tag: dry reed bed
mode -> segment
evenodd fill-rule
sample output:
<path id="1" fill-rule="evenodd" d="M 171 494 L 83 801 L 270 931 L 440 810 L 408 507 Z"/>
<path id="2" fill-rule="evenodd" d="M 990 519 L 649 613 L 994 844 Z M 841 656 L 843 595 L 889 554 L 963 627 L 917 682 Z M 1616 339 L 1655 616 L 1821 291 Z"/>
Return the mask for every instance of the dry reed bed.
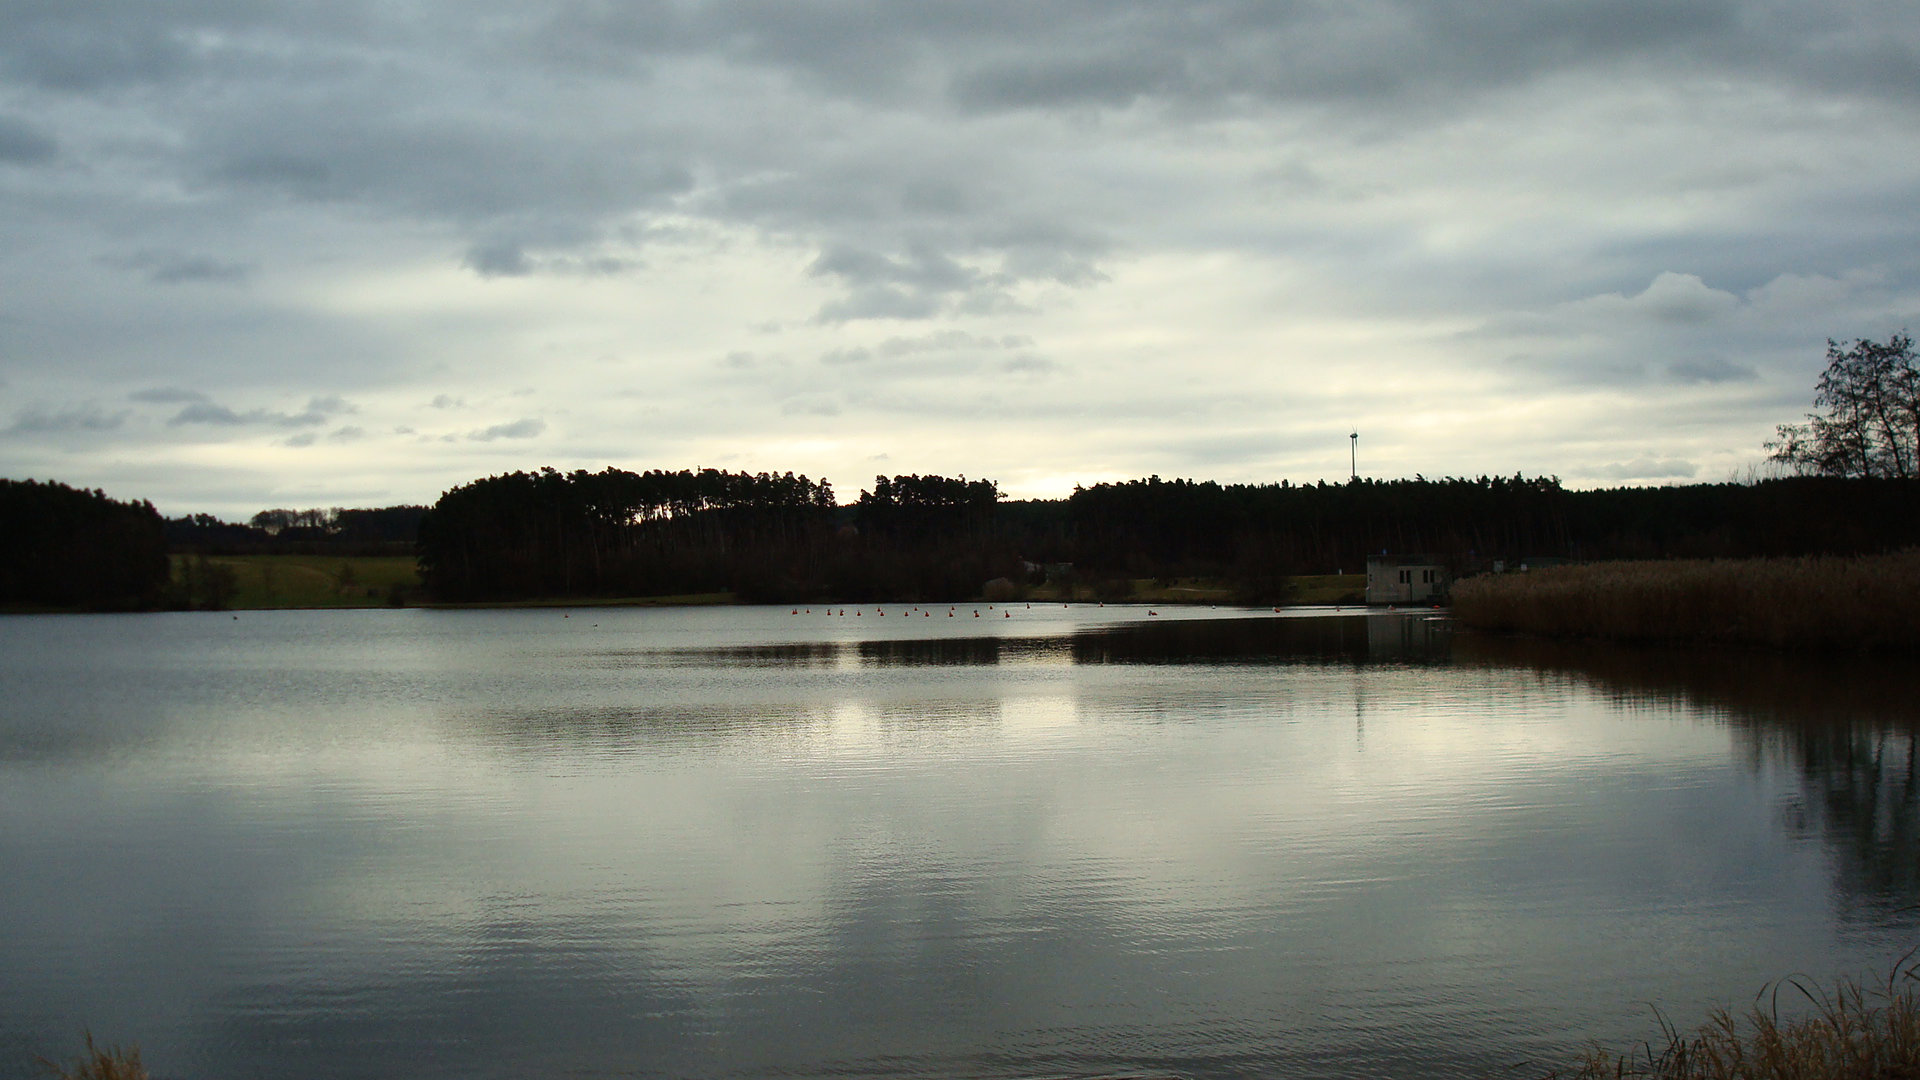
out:
<path id="1" fill-rule="evenodd" d="M 1453 610 L 1460 623 L 1480 629 L 1642 641 L 1691 641 L 1825 649 L 1912 649 L 1920 645 L 1920 550 L 1878 556 L 1600 563 L 1466 579 L 1453 586 Z"/>

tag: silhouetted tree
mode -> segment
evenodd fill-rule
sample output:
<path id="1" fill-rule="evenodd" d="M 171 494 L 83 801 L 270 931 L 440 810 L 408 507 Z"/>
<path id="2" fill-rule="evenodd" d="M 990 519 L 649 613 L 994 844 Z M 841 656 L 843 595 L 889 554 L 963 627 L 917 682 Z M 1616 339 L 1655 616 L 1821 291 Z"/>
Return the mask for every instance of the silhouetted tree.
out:
<path id="1" fill-rule="evenodd" d="M 1807 474 L 1844 477 L 1920 478 L 1920 367 L 1911 337 L 1902 331 L 1882 343 L 1863 338 L 1846 345 L 1828 340 L 1828 366 L 1818 381 L 1814 403 L 1821 412 L 1808 414 L 1805 424 L 1779 425 L 1777 439 L 1768 443 L 1772 458 Z"/>

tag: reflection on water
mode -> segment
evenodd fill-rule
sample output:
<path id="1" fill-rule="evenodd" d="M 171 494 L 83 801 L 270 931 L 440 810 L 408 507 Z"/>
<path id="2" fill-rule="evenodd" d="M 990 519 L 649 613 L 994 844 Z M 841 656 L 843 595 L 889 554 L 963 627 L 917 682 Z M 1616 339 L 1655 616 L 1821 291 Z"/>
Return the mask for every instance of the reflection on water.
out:
<path id="1" fill-rule="evenodd" d="M 1030 637 L 1015 632 L 992 635 L 793 642 L 685 647 L 611 654 L 623 663 L 681 666 L 721 665 L 803 667 L 900 666 L 908 667 L 975 666 L 1028 663 L 1099 664 L 1265 662 L 1442 662 L 1450 656 L 1452 621 L 1426 613 L 1357 613 L 1327 613 L 1311 618 L 1271 618 L 1157 619 L 1077 629 Z"/>
<path id="2" fill-rule="evenodd" d="M 1021 608 L 975 618 L 798 617 L 787 610 L 281 613 L 0 620 L 0 1077 L 27 1075 L 31 1053 L 64 1053 L 80 1028 L 141 1041 L 158 1073 L 175 1076 L 1062 1076 L 1165 1070 L 1191 1076 L 1528 1076 L 1518 1062 L 1561 1063 L 1592 1038 L 1622 1045 L 1647 1034 L 1649 1000 L 1683 1023 L 1780 975 L 1870 968 L 1910 945 L 1919 894 L 1912 703 L 1884 664 L 1486 640 L 1426 614 Z"/>
<path id="3" fill-rule="evenodd" d="M 1916 789 L 1916 738 L 1920 736 L 1920 703 L 1909 667 L 1880 658 L 1849 655 L 1814 657 L 1760 651 L 1642 647 L 1463 634 L 1457 647 L 1460 662 L 1510 670 L 1520 668 L 1578 679 L 1629 707 L 1656 709 L 1690 708 L 1730 726 L 1737 751 L 1755 771 L 1784 766 L 1798 775 L 1798 788 L 1780 801 L 1781 819 L 1795 833 L 1818 837 L 1833 856 L 1834 890 L 1849 917 L 1906 923 L 1920 897 L 1920 789 Z"/>

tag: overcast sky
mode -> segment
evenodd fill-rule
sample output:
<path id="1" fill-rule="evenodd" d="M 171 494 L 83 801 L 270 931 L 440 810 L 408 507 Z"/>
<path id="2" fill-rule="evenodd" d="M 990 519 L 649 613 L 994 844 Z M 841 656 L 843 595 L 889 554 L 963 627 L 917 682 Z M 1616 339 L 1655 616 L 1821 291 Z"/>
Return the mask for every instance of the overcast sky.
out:
<path id="1" fill-rule="evenodd" d="M 0 472 L 152 499 L 166 514 L 431 501 L 450 485 L 515 468 L 721 468 L 825 475 L 848 500 L 880 472 L 991 477 L 1016 498 L 1152 474 L 1233 481 L 1344 479 L 1353 429 L 1364 476 L 1553 474 L 1574 487 L 1724 480 L 1755 468 L 1774 427 L 1806 412 L 1828 338 L 1883 337 L 1920 319 L 1920 11 L 1909 2 L 1110 2 L 855 3 L 496 0 L 11 0 L 0 7 Z"/>

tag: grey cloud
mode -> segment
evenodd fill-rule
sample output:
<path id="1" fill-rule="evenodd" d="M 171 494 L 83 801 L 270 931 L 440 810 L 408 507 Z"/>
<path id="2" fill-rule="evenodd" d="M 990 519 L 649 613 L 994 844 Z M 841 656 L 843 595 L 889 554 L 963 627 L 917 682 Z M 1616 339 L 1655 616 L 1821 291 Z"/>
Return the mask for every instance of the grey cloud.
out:
<path id="1" fill-rule="evenodd" d="M 338 396 L 313 397 L 301 413 L 289 413 L 257 408 L 242 413 L 211 401 L 201 400 L 188 404 L 167 421 L 169 426 L 201 425 L 227 427 L 258 425 L 284 427 L 305 427 L 325 424 L 331 415 L 356 412 L 355 407 Z"/>
<path id="2" fill-rule="evenodd" d="M 869 287 L 854 290 L 848 297 L 824 304 L 815 317 L 817 323 L 832 323 L 881 318 L 912 320 L 928 319 L 940 313 L 943 306 L 939 297 L 892 287 Z"/>
<path id="3" fill-rule="evenodd" d="M 951 84 L 950 95 L 963 109 L 976 110 L 1094 105 L 1113 108 L 1125 107 L 1143 96 L 1191 87 L 1182 58 L 1174 55 L 1155 55 L 1146 41 L 1117 54 L 1068 56 L 1029 55 L 1016 60 L 993 62 L 958 75 Z"/>
<path id="4" fill-rule="evenodd" d="M 325 162 L 316 158 L 284 154 L 247 154 L 226 159 L 214 169 L 213 176 L 220 180 L 243 185 L 254 185 L 280 189 L 309 198 L 320 198 L 326 194 L 333 172 Z"/>
<path id="5" fill-rule="evenodd" d="M 467 437 L 470 441 L 490 442 L 500 439 L 524 439 L 537 437 L 545 431 L 546 425 L 544 421 L 536 418 L 525 418 L 513 422 L 493 425 L 484 429 L 469 433 Z"/>
<path id="6" fill-rule="evenodd" d="M 844 244 L 831 245 L 808 268 L 810 276 L 836 278 L 851 287 L 848 297 L 824 305 L 816 317 L 817 322 L 833 323 L 872 318 L 925 319 L 971 300 L 998 295 L 1007 281 L 1003 276 L 985 274 L 963 264 L 926 243 L 914 243 L 902 258 Z"/>
<path id="7" fill-rule="evenodd" d="M 1729 75 L 1787 73 L 1810 85 L 1909 100 L 1920 86 L 1913 36 L 1896 5 L 1747 6 L 1728 0 L 1679 5 L 1643 0 L 1585 0 L 1522 6 L 1478 0 L 1439 4 L 1408 0 L 1349 5 L 1280 4 L 1249 0 L 1182 3 L 985 0 L 966 5 L 893 4 L 878 0 L 800 5 L 743 0 L 695 5 L 567 5 L 530 31 L 528 52 L 571 70 L 642 74 L 663 58 L 717 54 L 736 66 L 780 70 L 811 91 L 891 105 L 940 98 L 964 110 L 1123 108 L 1148 99 L 1208 107 L 1248 100 L 1371 105 L 1394 99 L 1416 104 L 1522 83 L 1552 71 L 1673 60 Z"/>
<path id="8" fill-rule="evenodd" d="M 919 244 L 905 259 L 897 259 L 872 251 L 842 244 L 831 247 L 820 255 L 808 269 L 813 276 L 836 276 L 856 284 L 899 284 L 930 291 L 952 291 L 968 287 L 977 280 L 978 275 L 942 253 Z"/>
<path id="9" fill-rule="evenodd" d="M 222 261 L 209 256 L 166 250 L 144 250 L 131 255 L 107 260 L 113 265 L 145 274 L 150 281 L 162 284 L 175 284 L 193 282 L 243 282 L 252 274 L 252 267 L 247 264 Z"/>
<path id="10" fill-rule="evenodd" d="M 129 400 L 147 403 L 169 404 L 203 402 L 208 400 L 207 396 L 201 392 L 173 387 L 157 387 L 132 392 L 128 396 Z"/>
<path id="11" fill-rule="evenodd" d="M 821 355 L 820 362 L 825 365 L 836 366 L 862 364 L 872 359 L 873 355 L 872 351 L 864 347 L 853 347 L 832 350 Z"/>
<path id="12" fill-rule="evenodd" d="M 528 276 L 533 272 L 533 265 L 519 245 L 507 243 L 477 245 L 470 248 L 463 260 L 463 264 L 483 278 Z"/>
<path id="13" fill-rule="evenodd" d="M 0 37 L 0 69 L 11 77 L 47 88 L 65 91 L 92 91 L 131 83 L 156 81 L 176 76 L 190 65 L 190 54 L 178 34 L 179 27 L 167 24 L 170 13 L 133 4 L 27 4 L 12 7 Z"/>
<path id="14" fill-rule="evenodd" d="M 201 424 L 221 426 L 239 426 L 251 422 L 249 417 L 242 415 L 227 407 L 209 402 L 200 402 L 186 406 L 168 421 L 168 426 L 179 426 L 191 424 Z M 262 419 L 266 414 L 262 412 L 257 415 Z"/>
<path id="15" fill-rule="evenodd" d="M 999 366 L 1001 370 L 1010 374 L 1029 375 L 1041 375 L 1057 373 L 1063 370 L 1061 365 L 1045 358 L 1029 355 L 1021 355 L 1004 362 Z"/>
<path id="16" fill-rule="evenodd" d="M 976 238 L 981 245 L 1002 254 L 1002 271 L 1011 277 L 1023 280 L 1049 279 L 1072 287 L 1085 287 L 1105 282 L 1110 278 L 1098 266 L 1098 260 L 1111 252 L 1113 245 L 1109 239 L 1057 222 L 1024 222 L 982 230 Z"/>
<path id="17" fill-rule="evenodd" d="M 462 265 L 484 278 L 529 276 L 538 273 L 545 273 L 594 278 L 611 277 L 631 272 L 640 265 L 637 261 L 603 254 L 583 255 L 552 255 L 536 258 L 528 254 L 523 246 L 516 242 L 498 241 L 471 246 L 462 260 Z"/>
<path id="18" fill-rule="evenodd" d="M 208 186 L 276 192 L 301 201 L 344 201 L 433 221 L 454 222 L 486 236 L 473 253 L 481 267 L 512 266 L 512 249 L 547 244 L 569 246 L 589 242 L 625 215 L 657 208 L 693 186 L 692 170 L 640 133 L 623 134 L 606 126 L 620 122 L 605 115 L 571 124 L 538 112 L 485 110 L 436 86 L 427 71 L 416 71 L 408 81 L 424 99 L 399 110 L 393 97 L 407 90 L 355 83 L 341 88 L 333 101 L 277 98 L 226 116 L 196 134 L 195 157 L 215 164 L 203 175 Z M 608 263 L 588 263 L 576 268 L 607 270 Z"/>
<path id="19" fill-rule="evenodd" d="M 313 446 L 317 441 L 317 435 L 308 431 L 291 437 L 283 441 L 283 445 L 296 448 L 303 448 Z"/>
<path id="20" fill-rule="evenodd" d="M 1714 356 L 1698 356 L 1671 364 L 1667 367 L 1671 376 L 1680 381 L 1694 383 L 1719 383 L 1753 381 L 1758 379 L 1758 373 L 1751 367 L 1734 363 L 1722 357 Z"/>
<path id="21" fill-rule="evenodd" d="M 56 139 L 36 126 L 12 117 L 0 115 L 0 164 L 34 165 L 50 161 L 58 154 L 58 143 Z"/>
<path id="22" fill-rule="evenodd" d="M 435 396 L 429 404 L 432 408 L 439 409 L 460 408 L 465 406 L 464 399 L 443 393 Z"/>
<path id="23" fill-rule="evenodd" d="M 130 414 L 130 409 L 107 412 L 92 403 L 54 410 L 32 406 L 17 413 L 13 422 L 0 434 L 13 435 L 36 435 L 78 432 L 104 432 L 120 428 Z"/>

